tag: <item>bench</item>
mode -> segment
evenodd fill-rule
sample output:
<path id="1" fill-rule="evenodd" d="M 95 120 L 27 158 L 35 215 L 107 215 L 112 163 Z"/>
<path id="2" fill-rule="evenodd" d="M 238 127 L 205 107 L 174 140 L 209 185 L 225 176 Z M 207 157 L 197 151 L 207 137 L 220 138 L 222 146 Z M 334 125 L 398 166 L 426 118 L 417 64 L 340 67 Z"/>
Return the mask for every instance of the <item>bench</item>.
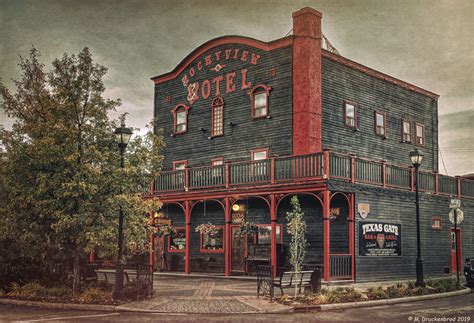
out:
<path id="1" fill-rule="evenodd" d="M 279 287 L 282 295 L 283 295 L 283 288 L 298 287 L 298 292 L 301 292 L 301 287 L 307 287 L 311 286 L 311 276 L 313 273 L 313 271 L 302 271 L 297 273 L 290 271 L 282 271 L 279 277 L 276 281 L 274 279 L 274 286 Z"/>
<path id="2" fill-rule="evenodd" d="M 97 279 L 100 281 L 105 281 L 112 284 L 115 284 L 116 274 L 116 272 L 114 271 L 104 271 L 98 270 L 96 271 Z M 125 270 L 123 273 L 123 279 L 124 283 L 129 283 L 130 281 L 128 273 Z"/>

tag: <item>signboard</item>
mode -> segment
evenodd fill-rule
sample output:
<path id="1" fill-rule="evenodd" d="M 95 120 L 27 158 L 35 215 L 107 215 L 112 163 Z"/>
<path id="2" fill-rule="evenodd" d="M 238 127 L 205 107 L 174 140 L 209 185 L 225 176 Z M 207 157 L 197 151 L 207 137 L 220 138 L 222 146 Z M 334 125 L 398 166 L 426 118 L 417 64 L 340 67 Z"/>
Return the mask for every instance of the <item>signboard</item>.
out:
<path id="1" fill-rule="evenodd" d="M 451 199 L 450 202 L 450 206 L 448 206 L 452 209 L 459 209 L 461 206 L 461 200 L 459 199 Z"/>
<path id="2" fill-rule="evenodd" d="M 171 225 L 171 219 L 167 218 L 155 217 L 153 221 L 154 225 Z"/>
<path id="3" fill-rule="evenodd" d="M 454 212 L 458 213 L 457 214 L 457 223 L 455 224 L 461 224 L 463 220 L 463 211 L 459 209 L 456 208 L 455 210 L 454 208 L 450 210 L 449 215 L 449 219 L 452 224 L 454 224 Z"/>
<path id="4" fill-rule="evenodd" d="M 370 212 L 370 204 L 362 203 L 358 203 L 357 208 L 358 213 L 361 218 L 364 219 L 367 217 Z"/>
<path id="5" fill-rule="evenodd" d="M 369 222 L 359 222 L 359 256 L 381 257 L 386 256 L 390 257 L 395 256 L 401 256 L 401 224 L 393 223 Z"/>
<path id="6" fill-rule="evenodd" d="M 244 221 L 245 215 L 244 217 L 244 213 L 240 212 L 236 213 L 232 213 L 232 223 L 235 224 L 240 224 Z"/>

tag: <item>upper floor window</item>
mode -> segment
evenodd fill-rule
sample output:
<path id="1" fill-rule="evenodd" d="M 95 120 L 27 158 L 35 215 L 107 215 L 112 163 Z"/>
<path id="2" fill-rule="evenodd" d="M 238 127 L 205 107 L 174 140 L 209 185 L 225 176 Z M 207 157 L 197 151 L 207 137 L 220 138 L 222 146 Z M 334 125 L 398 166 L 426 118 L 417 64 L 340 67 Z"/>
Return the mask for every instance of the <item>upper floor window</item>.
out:
<path id="1" fill-rule="evenodd" d="M 357 117 L 356 104 L 345 100 L 344 105 L 344 114 L 345 126 L 353 128 L 357 128 Z"/>
<path id="2" fill-rule="evenodd" d="M 383 137 L 386 137 L 386 114 L 382 112 L 377 112 L 376 110 L 375 115 L 375 133 Z"/>
<path id="3" fill-rule="evenodd" d="M 269 116 L 269 110 L 268 99 L 271 88 L 265 85 L 256 85 L 250 92 L 252 103 L 252 118 L 263 118 Z"/>
<path id="4" fill-rule="evenodd" d="M 172 111 L 174 118 L 174 134 L 179 134 L 186 133 L 188 128 L 188 113 L 189 107 L 183 104 L 180 104 L 175 107 Z"/>
<path id="5" fill-rule="evenodd" d="M 187 165 L 187 161 L 185 160 L 181 161 L 177 161 L 173 162 L 173 170 L 176 171 L 181 170 L 185 170 L 185 169 Z"/>
<path id="6" fill-rule="evenodd" d="M 267 148 L 263 148 L 265 149 L 256 149 L 252 151 L 251 152 L 252 160 L 255 161 L 261 161 L 252 163 L 251 167 L 250 168 L 250 174 L 252 177 L 256 177 L 267 176 L 269 173 L 269 169 L 266 169 L 269 167 L 269 163 L 262 161 L 268 158 L 268 153 L 269 149 Z"/>
<path id="7" fill-rule="evenodd" d="M 224 172 L 224 168 L 222 167 L 215 167 L 212 169 L 212 173 L 213 177 L 216 177 L 223 176 Z M 211 166 L 222 166 L 224 163 L 224 159 L 223 157 L 219 157 L 211 160 Z"/>
<path id="8" fill-rule="evenodd" d="M 405 142 L 411 142 L 411 123 L 407 121 L 402 119 L 402 141 Z"/>
<path id="9" fill-rule="evenodd" d="M 264 148 L 266 149 L 257 149 L 252 151 L 252 160 L 254 161 L 263 160 L 268 158 L 268 148 Z"/>
<path id="10" fill-rule="evenodd" d="M 214 166 L 218 166 L 223 165 L 224 161 L 223 157 L 217 157 L 219 158 L 215 158 L 211 160 L 211 165 Z"/>
<path id="11" fill-rule="evenodd" d="M 218 136 L 222 136 L 224 133 L 224 102 L 222 98 L 220 97 L 216 97 L 212 102 L 211 108 L 212 110 L 212 127 L 211 136 L 213 137 Z"/>
<path id="12" fill-rule="evenodd" d="M 425 145 L 425 126 L 421 124 L 416 123 L 415 126 L 416 134 L 416 144 L 419 145 Z"/>

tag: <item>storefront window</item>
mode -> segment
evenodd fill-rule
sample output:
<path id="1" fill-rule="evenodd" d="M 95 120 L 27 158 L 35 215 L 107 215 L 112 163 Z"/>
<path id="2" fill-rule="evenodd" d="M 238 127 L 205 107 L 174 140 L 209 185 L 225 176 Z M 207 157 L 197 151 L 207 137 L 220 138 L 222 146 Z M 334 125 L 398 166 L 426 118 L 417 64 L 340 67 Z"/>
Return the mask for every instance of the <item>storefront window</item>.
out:
<path id="1" fill-rule="evenodd" d="M 186 241 L 185 228 L 175 228 L 176 232 L 177 233 L 173 236 L 169 236 L 168 245 L 168 251 L 171 252 L 184 252 L 186 247 Z"/>
<path id="2" fill-rule="evenodd" d="M 272 229 L 271 225 L 257 225 L 257 229 L 255 239 L 255 243 L 260 244 L 270 244 L 271 242 L 271 235 Z M 281 224 L 277 224 L 276 227 L 276 243 L 281 243 Z"/>
<path id="3" fill-rule="evenodd" d="M 222 226 L 214 226 L 212 232 L 208 234 L 201 233 L 201 252 L 223 252 L 224 250 L 224 227 Z"/>

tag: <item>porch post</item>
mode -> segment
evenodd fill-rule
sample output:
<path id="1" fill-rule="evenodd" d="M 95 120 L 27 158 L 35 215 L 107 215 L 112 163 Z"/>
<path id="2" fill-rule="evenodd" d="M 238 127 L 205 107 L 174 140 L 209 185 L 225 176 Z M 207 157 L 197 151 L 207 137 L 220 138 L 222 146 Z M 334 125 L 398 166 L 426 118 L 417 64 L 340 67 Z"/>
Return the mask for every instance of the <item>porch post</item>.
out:
<path id="1" fill-rule="evenodd" d="M 355 280 L 355 245 L 354 247 L 355 241 L 355 229 L 354 231 L 355 223 L 354 215 L 355 205 L 355 200 L 354 193 L 350 193 L 349 204 L 349 249 L 351 256 L 351 272 L 352 280 Z"/>
<path id="2" fill-rule="evenodd" d="M 271 265 L 273 268 L 273 276 L 276 277 L 277 267 L 277 254 L 276 233 L 276 224 L 277 220 L 276 207 L 276 203 L 275 194 L 271 194 L 270 197 L 270 208 L 271 230 Z"/>
<path id="3" fill-rule="evenodd" d="M 231 214 L 230 210 L 231 210 L 230 200 L 227 196 L 225 199 L 225 249 L 224 247 L 225 253 L 225 276 L 230 276 L 231 270 L 230 266 L 231 254 L 231 226 L 230 228 L 231 220 Z"/>
<path id="4" fill-rule="evenodd" d="M 188 274 L 190 273 L 190 235 L 191 215 L 190 203 L 189 201 L 185 201 L 185 235 L 186 239 L 185 248 L 185 273 Z"/>
<path id="5" fill-rule="evenodd" d="M 323 265 L 324 269 L 323 276 L 324 281 L 328 282 L 330 277 L 330 220 L 329 216 L 330 212 L 330 191 L 326 190 L 327 191 L 323 191 L 323 222 L 324 228 L 323 236 L 324 242 L 323 244 L 324 248 L 323 261 Z"/>
<path id="6" fill-rule="evenodd" d="M 149 257 L 149 264 L 152 268 L 153 264 L 153 260 L 154 256 L 153 251 L 154 246 L 153 235 L 153 231 L 151 227 L 150 230 L 150 240 Z M 153 224 L 153 211 L 151 211 L 150 214 L 150 224 Z"/>

